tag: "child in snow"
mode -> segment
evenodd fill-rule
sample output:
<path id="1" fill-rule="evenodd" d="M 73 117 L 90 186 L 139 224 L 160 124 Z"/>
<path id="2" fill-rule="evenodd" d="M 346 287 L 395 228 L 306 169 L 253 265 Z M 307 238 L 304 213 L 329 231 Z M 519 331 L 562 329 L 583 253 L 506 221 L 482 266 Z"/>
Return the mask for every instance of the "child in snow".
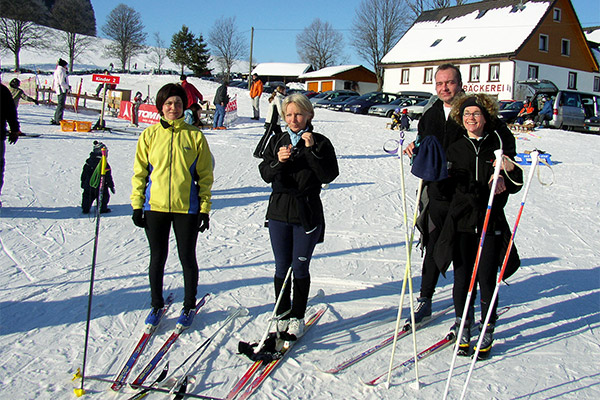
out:
<path id="1" fill-rule="evenodd" d="M 402 112 L 400 119 L 401 130 L 409 130 L 410 128 L 410 123 L 411 119 L 408 115 L 408 111 L 407 109 L 403 109 Z"/>
<path id="2" fill-rule="evenodd" d="M 393 113 L 391 119 L 392 117 L 392 121 L 391 128 L 392 130 L 396 129 L 400 124 L 401 115 L 401 111 L 400 108 L 396 108 Z"/>
<path id="3" fill-rule="evenodd" d="M 98 200 L 99 195 L 98 188 L 100 180 L 100 161 L 102 157 L 102 149 L 106 148 L 106 154 L 108 154 L 108 150 L 102 142 L 94 141 L 94 147 L 89 157 L 84 164 L 81 176 L 81 188 L 83 189 L 82 202 L 82 213 L 88 214 L 93 203 Z M 110 199 L 109 189 L 114 195 L 115 189 L 110 167 L 107 162 L 102 202 L 100 209 L 100 213 L 107 213 L 111 211 L 107 206 Z"/>

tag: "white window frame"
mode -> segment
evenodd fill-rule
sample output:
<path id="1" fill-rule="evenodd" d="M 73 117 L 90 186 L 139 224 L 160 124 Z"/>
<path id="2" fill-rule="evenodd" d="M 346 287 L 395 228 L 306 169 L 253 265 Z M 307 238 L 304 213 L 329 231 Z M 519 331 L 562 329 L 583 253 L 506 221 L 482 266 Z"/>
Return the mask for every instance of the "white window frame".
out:
<path id="1" fill-rule="evenodd" d="M 528 79 L 538 79 L 539 77 L 539 66 L 535 65 L 529 65 L 528 68 L 528 75 L 527 73 Z"/>
<path id="2" fill-rule="evenodd" d="M 469 69 L 469 82 L 480 82 L 480 73 L 481 69 L 479 64 L 475 64 L 477 65 L 471 65 Z"/>
<path id="3" fill-rule="evenodd" d="M 577 73 L 575 72 L 570 71 L 569 73 L 568 71 L 568 86 L 567 88 L 571 90 L 577 90 Z"/>
<path id="4" fill-rule="evenodd" d="M 596 92 L 600 92 L 600 76 L 595 76 L 593 82 L 593 91 Z"/>
<path id="5" fill-rule="evenodd" d="M 553 11 L 553 21 L 556 22 L 561 22 L 562 18 L 562 10 L 559 8 L 554 8 Z"/>
<path id="6" fill-rule="evenodd" d="M 424 71 L 424 82 L 422 83 L 429 84 L 433 83 L 433 69 L 432 67 L 430 68 L 425 68 Z"/>
<path id="7" fill-rule="evenodd" d="M 490 64 L 489 67 L 489 74 L 488 81 L 495 82 L 501 81 L 500 80 L 500 64 Z"/>
<path id="8" fill-rule="evenodd" d="M 409 84 L 410 70 L 407 68 L 401 70 L 401 79 L 400 84 Z"/>

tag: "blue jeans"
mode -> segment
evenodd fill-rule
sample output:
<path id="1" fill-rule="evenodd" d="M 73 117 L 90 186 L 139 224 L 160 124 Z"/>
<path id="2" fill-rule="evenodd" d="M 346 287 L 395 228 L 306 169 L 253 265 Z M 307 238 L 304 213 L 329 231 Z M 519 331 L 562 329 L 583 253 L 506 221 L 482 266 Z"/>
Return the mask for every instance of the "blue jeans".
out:
<path id="1" fill-rule="evenodd" d="M 222 128 L 225 115 L 225 106 L 223 105 L 216 105 L 216 110 L 213 119 L 213 128 L 220 127 Z"/>
<path id="2" fill-rule="evenodd" d="M 275 259 L 276 270 L 275 275 L 276 278 L 285 279 L 289 267 L 292 266 L 294 278 L 301 279 L 309 277 L 309 265 L 315 247 L 320 237 L 323 226 L 320 225 L 308 235 L 301 224 L 292 224 L 274 220 L 269 220 L 268 224 L 271 243 Z"/>

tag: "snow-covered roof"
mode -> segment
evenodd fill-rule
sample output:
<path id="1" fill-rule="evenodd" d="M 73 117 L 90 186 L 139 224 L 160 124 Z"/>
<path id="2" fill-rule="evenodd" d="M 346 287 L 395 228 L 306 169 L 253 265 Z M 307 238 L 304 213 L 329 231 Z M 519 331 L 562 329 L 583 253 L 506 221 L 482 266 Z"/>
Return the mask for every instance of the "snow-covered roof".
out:
<path id="1" fill-rule="evenodd" d="M 496 0 L 479 2 L 456 7 L 428 11 L 423 13 L 395 46 L 382 59 L 382 63 L 398 63 L 484 57 L 514 53 L 526 40 L 539 23 L 552 4 L 552 0 L 531 0 L 524 3 L 522 7 L 517 7 L 518 3 L 514 0 Z"/>
<path id="2" fill-rule="evenodd" d="M 356 68 L 360 68 L 362 65 L 342 65 L 336 66 L 326 67 L 319 70 L 305 73 L 298 77 L 302 79 L 321 78 L 330 78 L 336 75 Z"/>
<path id="3" fill-rule="evenodd" d="M 260 63 L 253 69 L 252 74 L 256 73 L 260 76 L 291 76 L 296 77 L 304 73 L 311 68 L 310 64 L 302 63 Z"/>
<path id="4" fill-rule="evenodd" d="M 596 27 L 592 28 L 584 28 L 584 32 L 587 40 L 592 41 L 596 43 L 600 43 L 600 27 Z"/>

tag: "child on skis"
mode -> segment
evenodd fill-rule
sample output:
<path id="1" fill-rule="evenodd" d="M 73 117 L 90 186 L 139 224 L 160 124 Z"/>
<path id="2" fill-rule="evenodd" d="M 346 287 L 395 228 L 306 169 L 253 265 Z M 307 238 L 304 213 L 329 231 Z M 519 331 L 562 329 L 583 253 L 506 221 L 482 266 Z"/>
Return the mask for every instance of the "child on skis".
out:
<path id="1" fill-rule="evenodd" d="M 101 213 L 107 213 L 111 211 L 107 206 L 110 199 L 109 189 L 114 195 L 115 189 L 110 167 L 107 162 L 106 169 L 105 181 L 103 193 L 102 202 L 101 206 L 97 202 L 99 195 L 98 187 L 100 180 L 100 161 L 102 157 L 102 149 L 105 148 L 108 155 L 108 150 L 102 142 L 94 141 L 94 147 L 89 157 L 84 164 L 81 176 L 81 187 L 83 191 L 81 207 L 84 214 L 88 214 L 93 203 L 96 201 L 96 207 L 100 206 Z"/>

